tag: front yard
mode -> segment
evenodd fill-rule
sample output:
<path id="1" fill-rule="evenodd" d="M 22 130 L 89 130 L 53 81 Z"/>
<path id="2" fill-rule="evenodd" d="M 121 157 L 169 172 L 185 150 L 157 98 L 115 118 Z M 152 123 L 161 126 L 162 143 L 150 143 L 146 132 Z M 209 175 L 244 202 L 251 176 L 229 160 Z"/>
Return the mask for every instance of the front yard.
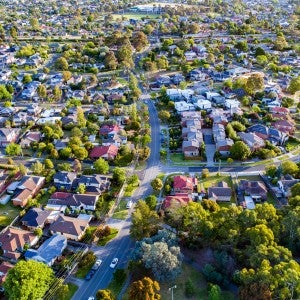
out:
<path id="1" fill-rule="evenodd" d="M 115 238 L 118 234 L 119 230 L 115 228 L 111 228 L 111 234 L 107 236 L 100 238 L 97 243 L 98 246 L 104 246 L 111 240 Z"/>
<path id="2" fill-rule="evenodd" d="M 112 217 L 112 218 L 116 219 L 125 220 L 127 218 L 128 214 L 128 209 L 126 208 L 127 202 L 128 201 L 122 200 L 121 200 L 114 213 Z"/>
<path id="3" fill-rule="evenodd" d="M 10 224 L 19 214 L 20 212 L 20 208 L 14 206 L 12 202 L 10 200 L 8 203 L 4 205 L 0 204 L 0 226 L 6 226 Z"/>

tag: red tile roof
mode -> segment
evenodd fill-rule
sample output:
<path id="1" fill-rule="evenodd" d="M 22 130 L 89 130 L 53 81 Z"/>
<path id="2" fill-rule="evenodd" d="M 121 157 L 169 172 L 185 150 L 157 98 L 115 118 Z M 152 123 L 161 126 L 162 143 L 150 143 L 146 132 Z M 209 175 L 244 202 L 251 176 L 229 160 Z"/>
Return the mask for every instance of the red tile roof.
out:
<path id="1" fill-rule="evenodd" d="M 0 265 L 0 284 L 4 284 L 3 283 L 5 280 L 7 276 L 8 271 L 14 267 L 15 266 L 9 263 L 10 262 L 3 261 Z"/>
<path id="2" fill-rule="evenodd" d="M 167 196 L 163 204 L 163 209 L 167 209 L 171 207 L 178 207 L 183 206 L 188 204 L 188 202 L 192 201 L 191 197 L 189 197 L 189 195 L 185 193 L 178 193 L 176 194 L 171 196 Z"/>
<path id="3" fill-rule="evenodd" d="M 97 146 L 92 149 L 90 153 L 90 157 L 93 158 L 99 158 L 105 156 L 107 156 L 107 158 L 111 159 L 116 157 L 118 153 L 118 147 L 114 145 L 110 145 L 108 146 Z"/>
<path id="4" fill-rule="evenodd" d="M 174 177 L 174 185 L 173 183 L 174 190 L 184 190 L 188 189 L 189 190 L 193 190 L 194 186 L 197 184 L 197 180 L 198 179 L 185 176 L 179 175 Z"/>

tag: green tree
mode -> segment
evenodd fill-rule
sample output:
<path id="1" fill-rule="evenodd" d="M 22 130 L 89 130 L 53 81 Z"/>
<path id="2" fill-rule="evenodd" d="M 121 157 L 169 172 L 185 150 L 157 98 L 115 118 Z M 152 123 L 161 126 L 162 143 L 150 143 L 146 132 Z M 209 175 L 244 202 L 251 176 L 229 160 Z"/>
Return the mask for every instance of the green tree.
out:
<path id="1" fill-rule="evenodd" d="M 117 69 L 118 65 L 118 62 L 113 51 L 110 51 L 106 53 L 104 61 L 105 68 L 109 70 L 113 70 Z"/>
<path id="2" fill-rule="evenodd" d="M 244 160 L 248 158 L 251 154 L 251 150 L 250 149 L 245 143 L 241 141 L 236 141 L 238 142 L 235 142 L 233 146 L 232 146 L 230 150 L 230 154 L 233 159 Z"/>
<path id="3" fill-rule="evenodd" d="M 257 91 L 264 89 L 264 80 L 262 75 L 258 73 L 253 73 L 255 74 L 252 74 L 247 78 L 245 87 L 248 94 L 252 95 L 253 94 Z"/>
<path id="4" fill-rule="evenodd" d="M 171 116 L 170 112 L 169 112 L 166 110 L 163 110 L 159 111 L 158 115 L 160 119 L 163 123 L 167 123 Z"/>
<path id="5" fill-rule="evenodd" d="M 40 176 L 44 173 L 45 169 L 45 167 L 40 161 L 36 161 L 36 162 L 32 164 L 31 169 L 34 175 L 38 175 Z"/>
<path id="6" fill-rule="evenodd" d="M 141 31 L 136 31 L 138 32 L 135 32 L 132 38 L 132 44 L 134 47 L 138 52 L 142 50 L 144 48 L 149 44 L 147 36 Z"/>
<path id="7" fill-rule="evenodd" d="M 145 201 L 147 205 L 148 205 L 150 209 L 155 210 L 157 205 L 157 197 L 154 195 L 149 195 L 149 196 L 145 198 Z"/>
<path id="8" fill-rule="evenodd" d="M 59 86 L 55 86 L 52 92 L 53 96 L 53 100 L 55 101 L 59 101 L 61 99 L 62 95 L 62 91 Z"/>
<path id="9" fill-rule="evenodd" d="M 163 187 L 163 183 L 161 179 L 157 177 L 158 178 L 156 178 L 151 181 L 151 185 L 154 191 L 160 191 Z"/>
<path id="10" fill-rule="evenodd" d="M 130 233 L 133 238 L 137 240 L 140 240 L 145 237 L 149 237 L 155 234 L 158 230 L 159 218 L 156 212 L 152 211 L 149 207 L 143 200 L 139 200 L 136 205 L 134 211 L 132 215 L 132 224 L 130 229 Z"/>
<path id="11" fill-rule="evenodd" d="M 0 85 L 0 100 L 3 101 L 8 100 L 12 100 L 12 94 L 8 91 L 6 86 L 4 85 Z"/>
<path id="12" fill-rule="evenodd" d="M 107 174 L 109 171 L 109 166 L 108 162 L 104 159 L 102 158 L 100 158 L 94 162 L 94 167 L 96 172 L 102 174 Z"/>
<path id="13" fill-rule="evenodd" d="M 66 71 L 68 70 L 69 66 L 67 61 L 66 58 L 62 57 L 61 57 L 57 59 L 55 63 L 55 68 L 59 70 Z"/>
<path id="14" fill-rule="evenodd" d="M 23 77 L 22 82 L 25 84 L 27 84 L 31 82 L 32 80 L 32 76 L 29 74 L 25 74 Z"/>
<path id="15" fill-rule="evenodd" d="M 21 260 L 9 271 L 6 279 L 3 285 L 6 293 L 10 299 L 28 300 L 37 299 L 42 299 L 45 294 L 49 288 L 54 279 L 54 274 L 51 268 L 43 263 L 32 260 L 26 261 Z"/>
<path id="16" fill-rule="evenodd" d="M 45 167 L 45 168 L 49 170 L 49 169 L 53 169 L 54 167 L 54 165 L 52 161 L 50 160 L 52 159 L 45 159 L 44 163 Z"/>
<path id="17" fill-rule="evenodd" d="M 129 294 L 130 299 L 141 300 L 146 300 L 144 299 L 151 300 L 157 300 L 161 299 L 161 298 L 158 292 L 159 292 L 160 288 L 159 284 L 157 281 L 153 281 L 150 277 L 145 277 L 140 280 L 133 282 L 130 287 Z"/>
<path id="18" fill-rule="evenodd" d="M 37 89 L 37 92 L 39 97 L 44 100 L 46 98 L 47 94 L 47 90 L 45 85 L 44 84 L 40 84 Z"/>
<path id="19" fill-rule="evenodd" d="M 81 128 L 85 128 L 86 126 L 87 121 L 86 120 L 83 109 L 81 107 L 77 107 L 77 123 L 80 129 Z"/>
<path id="20" fill-rule="evenodd" d="M 34 230 L 34 234 L 40 238 L 43 234 L 43 230 L 41 228 L 37 228 Z"/>
<path id="21" fill-rule="evenodd" d="M 115 300 L 115 299 L 111 291 L 107 289 L 103 289 L 105 290 L 98 290 L 96 294 L 96 299 L 99 300 Z"/>
<path id="22" fill-rule="evenodd" d="M 274 48 L 277 50 L 281 51 L 288 47 L 288 44 L 284 36 L 283 35 L 279 35 L 274 42 Z"/>
<path id="23" fill-rule="evenodd" d="M 77 191 L 77 193 L 81 194 L 85 194 L 86 190 L 86 186 L 83 184 L 79 184 L 76 191 Z"/>
<path id="24" fill-rule="evenodd" d="M 124 169 L 117 167 L 115 168 L 114 168 L 113 172 L 113 176 L 112 178 L 115 183 L 120 186 L 125 182 L 126 178 L 126 173 Z"/>
<path id="25" fill-rule="evenodd" d="M 38 31 L 40 28 L 39 22 L 37 18 L 31 18 L 30 21 L 31 29 L 34 31 Z"/>
<path id="26" fill-rule="evenodd" d="M 66 82 L 72 78 L 72 73 L 69 71 L 63 71 L 62 73 L 63 77 L 65 83 Z"/>
<path id="27" fill-rule="evenodd" d="M 11 143 L 7 145 L 5 149 L 6 154 L 10 156 L 17 156 L 22 154 L 22 149 L 20 145 L 15 143 Z"/>
<path id="28" fill-rule="evenodd" d="M 283 175 L 284 174 L 289 174 L 293 176 L 294 176 L 299 172 L 299 168 L 297 164 L 295 162 L 291 161 L 284 161 L 281 166 L 282 168 Z"/>
<path id="29" fill-rule="evenodd" d="M 212 284 L 209 288 L 208 296 L 209 300 L 220 300 L 222 299 L 221 290 L 219 286 L 214 284 Z"/>
<path id="30" fill-rule="evenodd" d="M 292 78 L 289 84 L 288 88 L 288 92 L 292 94 L 294 94 L 299 91 L 300 91 L 300 76 Z M 1 99 L 1 95 L 0 97 Z"/>

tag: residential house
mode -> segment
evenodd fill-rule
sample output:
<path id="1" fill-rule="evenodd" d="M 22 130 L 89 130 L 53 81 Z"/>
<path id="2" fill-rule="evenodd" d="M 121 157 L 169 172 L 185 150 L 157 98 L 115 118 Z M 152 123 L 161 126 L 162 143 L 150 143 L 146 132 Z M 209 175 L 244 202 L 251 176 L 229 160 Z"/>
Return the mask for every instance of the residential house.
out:
<path id="1" fill-rule="evenodd" d="M 248 145 L 249 149 L 250 147 L 251 151 L 253 151 L 257 150 L 265 146 L 265 141 L 257 135 L 254 133 L 252 133 L 238 132 L 238 135 L 244 143 Z"/>
<path id="2" fill-rule="evenodd" d="M 74 218 L 66 216 L 65 216 L 61 214 L 54 223 L 51 224 L 49 229 L 52 235 L 53 234 L 60 234 L 64 236 L 68 239 L 74 240 L 76 241 L 80 240 L 83 236 L 86 230 L 89 226 L 89 223 L 90 219 Z"/>
<path id="3" fill-rule="evenodd" d="M 35 196 L 45 183 L 45 177 L 37 176 L 24 176 L 18 184 L 12 199 L 14 205 L 23 207 L 27 205 L 28 200 Z"/>
<path id="4" fill-rule="evenodd" d="M 190 195 L 186 193 L 176 193 L 175 195 L 171 195 L 167 196 L 166 197 L 163 203 L 162 208 L 165 210 L 167 210 L 171 208 L 178 208 L 188 204 L 188 203 L 192 201 L 192 199 Z"/>
<path id="5" fill-rule="evenodd" d="M 291 177 L 292 178 L 286 178 L 286 175 L 284 178 L 278 181 L 278 185 L 285 198 L 286 197 L 290 197 L 291 195 L 291 188 L 296 184 L 300 182 L 300 180 L 299 179 L 295 179 Z"/>
<path id="6" fill-rule="evenodd" d="M 228 156 L 230 154 L 230 150 L 234 142 L 233 140 L 229 138 L 225 138 L 224 140 L 217 140 L 216 145 L 216 151 L 217 151 L 223 156 Z"/>
<path id="7" fill-rule="evenodd" d="M 25 245 L 32 246 L 36 244 L 38 240 L 38 237 L 34 234 L 32 232 L 12 227 L 8 227 L 8 228 L 1 232 L 0 235 L 0 242 L 1 248 L 3 252 L 2 256 L 9 259 L 15 260 L 19 259 L 22 254 Z"/>
<path id="8" fill-rule="evenodd" d="M 182 142 L 182 151 L 184 155 L 184 157 L 192 157 L 199 156 L 200 143 L 195 139 L 191 140 L 187 140 Z"/>
<path id="9" fill-rule="evenodd" d="M 173 186 L 174 193 L 186 193 L 190 194 L 193 193 L 193 192 L 196 187 L 198 183 L 197 178 L 193 177 L 194 178 L 181 175 L 177 175 L 179 176 L 174 176 L 173 181 L 174 179 Z"/>
<path id="10" fill-rule="evenodd" d="M 265 185 L 262 181 L 257 181 L 241 180 L 239 184 L 239 190 L 243 192 L 245 196 L 246 195 L 247 195 L 251 196 L 254 201 L 258 202 L 267 200 L 267 195 L 268 191 Z"/>
<path id="11" fill-rule="evenodd" d="M 15 266 L 14 265 L 8 262 L 4 261 L 2 263 L 1 261 L 0 268 L 0 283 L 1 287 L 2 285 L 5 281 L 8 273 L 10 269 L 11 269 Z"/>
<path id="12" fill-rule="evenodd" d="M 75 194 L 63 192 L 55 192 L 55 193 L 51 195 L 48 201 L 46 208 L 60 211 L 64 211 L 68 207 L 73 210 L 88 210 L 95 211 L 96 207 L 96 204 L 99 198 L 99 195 L 81 194 Z"/>
<path id="13" fill-rule="evenodd" d="M 280 131 L 286 134 L 293 135 L 295 131 L 295 126 L 293 121 L 283 120 L 278 120 L 271 125 Z"/>
<path id="14" fill-rule="evenodd" d="M 85 185 L 87 194 L 94 194 L 94 193 L 99 195 L 108 190 L 110 186 L 111 182 L 110 178 L 104 175 L 100 175 L 98 174 L 96 175 L 83 175 L 73 184 L 77 186 L 76 187 L 81 184 Z"/>
<path id="15" fill-rule="evenodd" d="M 116 157 L 118 153 L 119 148 L 117 146 L 113 145 L 108 145 L 110 146 L 97 146 L 92 149 L 89 156 L 93 159 L 103 158 L 109 160 L 114 160 Z"/>
<path id="16" fill-rule="evenodd" d="M 18 137 L 19 137 L 20 129 L 16 128 L 0 128 L 0 147 L 5 147 L 9 144 L 17 141 Z"/>
<path id="17" fill-rule="evenodd" d="M 215 201 L 220 202 L 230 202 L 232 193 L 232 189 L 227 186 L 229 185 L 225 182 L 222 181 L 218 183 L 217 186 L 212 187 L 208 188 L 208 198 Z"/>
<path id="18" fill-rule="evenodd" d="M 58 189 L 71 190 L 73 183 L 77 176 L 78 175 L 74 172 L 60 171 L 56 173 L 53 178 L 54 184 L 54 186 Z"/>
<path id="19" fill-rule="evenodd" d="M 21 220 L 21 224 L 27 229 L 31 231 L 33 231 L 37 228 L 43 228 L 47 222 L 48 220 L 48 218 L 52 211 L 40 209 L 42 208 L 33 207 L 27 212 Z"/>
<path id="20" fill-rule="evenodd" d="M 25 259 L 29 261 L 29 259 L 44 263 L 49 266 L 52 266 L 56 259 L 61 256 L 64 250 L 66 249 L 67 245 L 67 239 L 64 235 L 58 234 L 54 234 L 54 235 L 45 241 L 37 250 L 34 249 L 30 249 L 25 252 Z"/>
<path id="21" fill-rule="evenodd" d="M 24 137 L 21 138 L 20 144 L 22 148 L 30 148 L 31 144 L 34 142 L 39 142 L 41 139 L 41 132 L 37 131 L 30 131 L 26 133 Z"/>

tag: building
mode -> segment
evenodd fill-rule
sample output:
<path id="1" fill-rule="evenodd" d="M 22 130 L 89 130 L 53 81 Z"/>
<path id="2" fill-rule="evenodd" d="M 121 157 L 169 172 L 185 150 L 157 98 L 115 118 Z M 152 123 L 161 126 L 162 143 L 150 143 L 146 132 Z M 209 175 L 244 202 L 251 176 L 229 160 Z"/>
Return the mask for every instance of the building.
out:
<path id="1" fill-rule="evenodd" d="M 220 202 L 230 202 L 232 194 L 232 189 L 228 187 L 228 185 L 227 183 L 222 181 L 217 184 L 217 186 L 208 188 L 208 198 L 215 201 Z"/>
<path id="2" fill-rule="evenodd" d="M 189 194 L 193 193 L 194 190 L 198 183 L 197 178 L 193 178 L 181 175 L 180 175 L 173 177 L 174 182 L 173 185 L 173 189 L 175 193 L 185 193 Z"/>

